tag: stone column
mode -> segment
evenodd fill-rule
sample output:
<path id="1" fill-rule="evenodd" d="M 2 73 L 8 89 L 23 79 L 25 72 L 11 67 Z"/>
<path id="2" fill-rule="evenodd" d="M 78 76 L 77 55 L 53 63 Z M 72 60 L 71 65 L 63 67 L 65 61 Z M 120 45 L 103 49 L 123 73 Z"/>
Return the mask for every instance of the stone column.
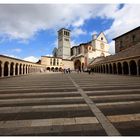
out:
<path id="1" fill-rule="evenodd" d="M 116 64 L 116 74 L 118 74 L 118 68 Z"/>
<path id="2" fill-rule="evenodd" d="M 139 76 L 139 68 L 137 64 L 137 76 Z"/>
<path id="3" fill-rule="evenodd" d="M 4 66 L 5 65 L 1 64 L 1 77 L 4 77 Z"/>
<path id="4" fill-rule="evenodd" d="M 10 76 L 10 64 L 8 64 L 8 76 Z"/>
<path id="5" fill-rule="evenodd" d="M 26 73 L 26 65 L 24 68 L 24 76 Z"/>
<path id="6" fill-rule="evenodd" d="M 17 75 L 19 75 L 19 69 L 20 71 L 19 67 L 21 66 L 17 65 L 17 72 L 18 70 Z"/>
<path id="7" fill-rule="evenodd" d="M 131 75 L 130 65 L 128 65 L 128 74 Z"/>
<path id="8" fill-rule="evenodd" d="M 29 67 L 27 65 L 27 75 L 29 72 L 29 68 L 28 70 Z"/>
<path id="9" fill-rule="evenodd" d="M 15 76 L 15 63 L 13 66 L 13 76 Z"/>

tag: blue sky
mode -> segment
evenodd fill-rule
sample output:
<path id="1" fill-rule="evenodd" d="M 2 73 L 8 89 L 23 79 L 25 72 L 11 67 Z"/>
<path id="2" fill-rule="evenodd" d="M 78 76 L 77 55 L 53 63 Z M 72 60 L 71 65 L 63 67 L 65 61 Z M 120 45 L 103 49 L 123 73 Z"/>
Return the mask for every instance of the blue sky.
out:
<path id="1" fill-rule="evenodd" d="M 0 54 L 6 55 L 26 60 L 33 61 L 37 61 L 42 56 L 47 55 L 51 55 L 54 47 L 57 47 L 57 30 L 63 27 L 71 30 L 71 44 L 74 45 L 79 45 L 77 44 L 90 41 L 92 37 L 92 34 L 96 33 L 99 34 L 102 30 L 107 38 L 110 45 L 110 53 L 114 55 L 114 43 L 111 39 L 140 25 L 140 4 L 80 4 L 82 5 L 75 4 L 69 5 L 71 4 L 47 4 L 43 5 L 39 4 L 35 5 L 34 4 L 26 5 L 22 4 L 18 5 L 12 4 L 14 5 L 2 5 L 1 3 L 0 8 Z"/>

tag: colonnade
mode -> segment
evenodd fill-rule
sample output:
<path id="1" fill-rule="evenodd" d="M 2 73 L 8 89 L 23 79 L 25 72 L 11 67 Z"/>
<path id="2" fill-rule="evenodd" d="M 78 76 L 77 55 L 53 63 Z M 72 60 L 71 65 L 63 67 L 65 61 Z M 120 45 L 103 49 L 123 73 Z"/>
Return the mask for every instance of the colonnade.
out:
<path id="1" fill-rule="evenodd" d="M 132 59 L 130 60 L 126 60 L 115 62 L 109 62 L 102 64 L 97 64 L 93 66 L 92 67 L 93 72 L 101 73 L 114 74 L 129 75 L 135 75 L 140 76 L 140 59 Z"/>

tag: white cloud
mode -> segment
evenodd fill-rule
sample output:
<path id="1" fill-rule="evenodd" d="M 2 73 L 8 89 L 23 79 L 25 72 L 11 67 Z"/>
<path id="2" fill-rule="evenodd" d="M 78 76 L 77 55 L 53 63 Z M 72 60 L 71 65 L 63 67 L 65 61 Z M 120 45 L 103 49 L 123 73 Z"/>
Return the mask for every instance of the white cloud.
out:
<path id="1" fill-rule="evenodd" d="M 11 4 L 13 5 L 7 4 L 8 5 L 2 4 L 4 5 L 0 5 L 0 36 L 4 36 L 4 35 L 10 38 L 11 39 L 17 39 L 26 40 L 34 36 L 38 30 L 55 29 L 57 29 L 63 27 L 69 27 L 70 25 L 77 28 L 78 27 L 84 24 L 85 20 L 99 16 L 103 18 L 109 18 L 113 12 L 117 9 L 117 5 L 91 4 L 27 4 L 29 5 L 23 4 Z M 80 32 L 80 28 L 79 30 L 79 34 L 84 32 Z"/>
<path id="2" fill-rule="evenodd" d="M 115 41 L 111 41 L 109 44 L 110 48 L 109 47 L 109 51 L 111 54 L 115 54 Z"/>
<path id="3" fill-rule="evenodd" d="M 40 59 L 39 58 L 32 56 L 30 56 L 23 59 L 23 60 L 32 62 L 36 62 Z"/>
<path id="4" fill-rule="evenodd" d="M 73 23 L 73 26 L 78 27 L 83 25 L 84 23 L 84 19 L 80 19 L 78 20 Z"/>
<path id="5" fill-rule="evenodd" d="M 76 37 L 80 35 L 86 35 L 88 33 L 80 28 L 76 28 L 72 30 L 71 33 L 73 37 Z"/>
<path id="6" fill-rule="evenodd" d="M 91 36 L 95 34 L 99 34 L 98 33 L 97 31 L 94 31 L 89 33 Z"/>
<path id="7" fill-rule="evenodd" d="M 137 4 L 126 4 L 122 9 L 117 11 L 114 13 L 110 12 L 112 13 L 112 17 L 114 20 L 112 25 L 109 29 L 105 31 L 105 34 L 107 34 L 107 37 L 111 39 L 116 37 L 140 25 L 140 6 L 139 4 L 135 5 Z"/>
<path id="8" fill-rule="evenodd" d="M 48 56 L 52 57 L 54 55 L 50 54 L 48 54 L 44 56 Z"/>
<path id="9" fill-rule="evenodd" d="M 20 59 L 20 58 L 14 55 L 8 54 L 4 54 L 2 55 L 14 58 Z"/>

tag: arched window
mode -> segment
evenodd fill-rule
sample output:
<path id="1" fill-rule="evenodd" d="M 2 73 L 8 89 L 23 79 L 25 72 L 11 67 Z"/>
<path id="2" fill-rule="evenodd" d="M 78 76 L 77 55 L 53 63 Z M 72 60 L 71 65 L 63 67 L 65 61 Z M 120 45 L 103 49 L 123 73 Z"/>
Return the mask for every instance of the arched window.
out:
<path id="1" fill-rule="evenodd" d="M 137 69 L 136 62 L 133 60 L 131 60 L 129 64 L 130 64 L 130 71 L 131 75 L 137 75 Z"/>

